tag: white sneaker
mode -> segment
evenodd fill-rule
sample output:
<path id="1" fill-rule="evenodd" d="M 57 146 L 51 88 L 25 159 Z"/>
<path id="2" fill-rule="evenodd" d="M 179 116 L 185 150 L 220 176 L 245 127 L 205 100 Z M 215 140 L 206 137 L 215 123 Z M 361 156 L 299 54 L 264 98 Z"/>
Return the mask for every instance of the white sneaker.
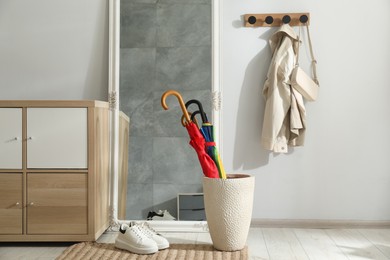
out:
<path id="1" fill-rule="evenodd" d="M 162 236 L 162 235 L 158 233 L 146 222 L 134 222 L 130 223 L 130 226 L 137 225 L 139 226 L 139 227 L 144 233 L 147 237 L 152 239 L 153 240 L 154 240 L 157 245 L 159 250 L 165 249 L 169 247 L 169 243 L 167 239 Z"/>
<path id="2" fill-rule="evenodd" d="M 158 251 L 158 247 L 155 241 L 145 235 L 143 231 L 136 225 L 130 227 L 124 223 L 120 227 L 119 234 L 115 241 L 115 247 L 122 249 L 138 254 L 152 254 Z"/>

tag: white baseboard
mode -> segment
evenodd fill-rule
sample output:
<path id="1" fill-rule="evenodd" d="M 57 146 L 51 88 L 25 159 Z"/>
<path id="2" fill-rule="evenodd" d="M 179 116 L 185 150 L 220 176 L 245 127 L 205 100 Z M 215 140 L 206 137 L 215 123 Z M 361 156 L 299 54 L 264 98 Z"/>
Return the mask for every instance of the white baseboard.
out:
<path id="1" fill-rule="evenodd" d="M 374 220 L 370 221 L 364 220 L 327 220 L 305 219 L 252 219 L 251 223 L 251 227 L 257 227 L 290 228 L 319 228 L 323 229 L 330 228 L 390 228 L 390 220 L 381 221 L 383 220 Z"/>

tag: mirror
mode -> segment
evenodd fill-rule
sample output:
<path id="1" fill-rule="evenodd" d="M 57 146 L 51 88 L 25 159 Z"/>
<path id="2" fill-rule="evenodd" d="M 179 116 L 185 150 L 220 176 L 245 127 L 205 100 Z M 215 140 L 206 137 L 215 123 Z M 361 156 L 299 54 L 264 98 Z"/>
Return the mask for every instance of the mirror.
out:
<path id="1" fill-rule="evenodd" d="M 218 33 L 214 33 L 218 26 L 218 1 L 206 0 L 189 0 L 184 4 L 180 1 L 164 0 L 157 3 L 143 4 L 122 1 L 119 9 L 116 1 L 116 8 L 112 15 L 114 23 L 113 30 L 120 34 L 120 39 L 111 48 L 113 58 L 111 64 L 120 62 L 118 73 L 119 82 L 115 82 L 113 75 L 110 91 L 110 98 L 118 101 L 117 108 L 124 113 L 117 117 L 117 122 L 113 122 L 114 128 L 113 140 L 122 140 L 113 149 L 118 165 L 111 168 L 117 173 L 115 177 L 117 183 L 113 197 L 116 197 L 116 218 L 132 220 L 146 220 L 149 212 L 166 211 L 177 220 L 177 195 L 183 193 L 202 193 L 202 182 L 203 174 L 196 153 L 188 143 L 189 138 L 185 128 L 181 125 L 180 120 L 182 114 L 177 101 L 174 97 L 168 97 L 167 102 L 169 110 L 164 112 L 160 103 L 161 94 L 170 88 L 181 92 L 184 100 L 197 99 L 201 101 L 208 116 L 214 124 L 217 139 L 219 134 L 218 97 L 219 92 L 218 79 Z M 123 156 L 121 143 L 128 138 L 129 142 L 127 160 L 128 164 L 127 181 L 122 162 L 126 160 Z M 126 115 L 130 120 L 129 137 L 125 129 L 120 133 L 119 122 L 126 122 Z M 196 107 L 191 106 L 189 110 L 195 111 Z M 188 220 L 202 220 L 189 217 Z M 115 34 L 110 35 L 115 38 Z"/>

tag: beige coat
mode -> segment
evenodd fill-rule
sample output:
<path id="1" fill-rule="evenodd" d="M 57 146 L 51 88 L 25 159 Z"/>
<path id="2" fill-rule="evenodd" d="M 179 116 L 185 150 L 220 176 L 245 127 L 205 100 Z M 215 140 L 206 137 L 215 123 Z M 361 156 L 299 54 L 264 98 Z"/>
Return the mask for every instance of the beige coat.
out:
<path id="1" fill-rule="evenodd" d="M 304 144 L 305 122 L 306 113 L 302 95 L 290 86 L 290 77 L 296 61 L 296 53 L 298 46 L 298 37 L 295 32 L 289 25 L 285 24 L 278 31 L 274 33 L 270 39 L 270 44 L 273 55 L 263 90 L 263 95 L 266 100 L 264 115 L 263 127 L 261 141 L 264 148 L 277 153 L 284 153 L 288 152 L 287 146 L 300 146 Z"/>

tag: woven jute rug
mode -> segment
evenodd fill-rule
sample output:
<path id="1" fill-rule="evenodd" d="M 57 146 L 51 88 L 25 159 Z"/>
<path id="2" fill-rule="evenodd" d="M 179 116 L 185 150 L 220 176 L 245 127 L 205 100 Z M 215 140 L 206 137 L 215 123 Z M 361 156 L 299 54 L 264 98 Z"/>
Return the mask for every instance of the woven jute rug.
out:
<path id="1" fill-rule="evenodd" d="M 60 260 L 89 260 L 87 259 L 96 260 L 120 260 L 188 260 L 248 260 L 248 251 L 246 247 L 240 251 L 229 252 L 219 251 L 213 248 L 213 246 L 208 244 L 171 244 L 169 248 L 150 255 L 139 255 L 123 250 L 115 248 L 114 244 L 105 244 L 90 242 L 83 242 L 71 246 L 64 251 L 60 256 L 55 259 Z"/>

